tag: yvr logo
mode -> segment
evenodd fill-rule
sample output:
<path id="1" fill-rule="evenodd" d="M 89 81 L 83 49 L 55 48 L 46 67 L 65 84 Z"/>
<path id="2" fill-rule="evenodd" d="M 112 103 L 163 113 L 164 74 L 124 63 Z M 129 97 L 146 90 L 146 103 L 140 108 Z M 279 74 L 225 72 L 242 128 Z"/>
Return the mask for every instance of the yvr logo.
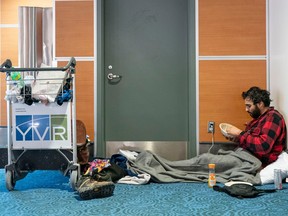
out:
<path id="1" fill-rule="evenodd" d="M 68 141 L 67 119 L 67 115 L 16 115 L 16 141 Z"/>

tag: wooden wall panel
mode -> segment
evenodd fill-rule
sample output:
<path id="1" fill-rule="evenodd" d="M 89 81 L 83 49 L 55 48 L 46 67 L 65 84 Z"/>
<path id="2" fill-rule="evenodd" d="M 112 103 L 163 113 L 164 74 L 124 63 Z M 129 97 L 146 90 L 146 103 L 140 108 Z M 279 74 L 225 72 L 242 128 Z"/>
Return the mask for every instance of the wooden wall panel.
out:
<path id="1" fill-rule="evenodd" d="M 56 27 L 55 34 L 56 57 L 93 57 L 94 55 L 94 22 L 93 24 L 94 16 L 94 4 L 93 0 L 76 1 L 74 0 L 55 0 L 55 7 Z M 86 127 L 87 133 L 93 141 L 94 139 L 94 66 L 94 61 L 77 61 L 76 70 L 76 98 L 77 96 L 76 111 L 77 119 L 82 120 Z M 59 64 L 63 64 L 63 62 L 58 62 Z"/>
<path id="2" fill-rule="evenodd" d="M 209 55 L 207 56 L 224 55 L 266 55 L 266 0 L 240 0 L 236 1 L 226 0 L 199 0 L 199 55 L 202 56 Z"/>
<path id="3" fill-rule="evenodd" d="M 244 129 L 243 124 L 251 119 L 245 110 L 244 102 L 241 96 L 242 92 L 247 90 L 253 86 L 258 86 L 262 88 L 266 88 L 266 61 L 264 60 L 253 61 L 249 60 L 245 61 L 241 60 L 220 60 L 218 61 L 200 61 L 199 68 L 201 72 L 199 75 L 199 102 L 200 106 L 199 108 L 200 142 L 211 142 L 212 135 L 207 133 L 207 125 L 208 121 L 214 121 L 216 126 L 215 137 L 215 142 L 223 141 L 227 141 L 221 134 L 218 124 L 222 122 L 227 122 Z"/>
<path id="4" fill-rule="evenodd" d="M 12 61 L 12 65 L 17 66 L 18 64 L 18 28 L 1 28 L 1 33 L 0 31 L 1 37 L 1 63 L 3 63 L 6 59 L 10 59 Z"/>
<path id="5" fill-rule="evenodd" d="M 93 13 L 93 1 L 92 0 L 88 1 L 55 1 L 56 28 L 56 57 L 75 56 L 90 57 L 94 55 L 94 42 Z"/>
<path id="6" fill-rule="evenodd" d="M 0 103 L 1 105 L 0 110 L 1 108 L 0 113 L 0 126 L 6 126 L 7 124 L 7 113 L 6 102 L 4 98 L 5 97 L 6 87 L 5 77 L 6 77 L 5 73 L 0 73 Z M 3 63 L 2 61 L 1 64 Z"/>
<path id="7" fill-rule="evenodd" d="M 0 53 L 1 51 L 0 58 L 0 64 L 2 64 L 6 59 L 10 59 L 12 63 L 13 67 L 18 65 L 18 28 L 1 28 L 0 30 L 1 38 L 0 36 L 1 42 L 1 48 Z M 0 88 L 0 109 L 1 107 L 0 115 L 1 119 L 0 120 L 0 126 L 6 126 L 7 124 L 7 113 L 6 102 L 4 99 L 6 92 L 6 85 L 5 72 L 0 78 L 0 83 L 1 81 Z"/>
<path id="8" fill-rule="evenodd" d="M 90 137 L 93 142 L 94 136 L 94 62 L 90 61 L 76 61 L 76 75 L 75 73 L 76 79 L 76 111 L 77 119 L 82 120 L 84 123 L 86 127 L 87 133 Z M 61 67 L 65 66 L 68 62 L 58 62 L 58 65 Z"/>

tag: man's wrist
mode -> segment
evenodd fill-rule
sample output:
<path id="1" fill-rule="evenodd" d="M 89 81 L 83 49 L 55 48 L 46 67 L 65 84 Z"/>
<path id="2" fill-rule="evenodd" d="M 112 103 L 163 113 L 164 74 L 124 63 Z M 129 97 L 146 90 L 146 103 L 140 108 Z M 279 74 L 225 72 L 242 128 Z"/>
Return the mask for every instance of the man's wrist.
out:
<path id="1" fill-rule="evenodd" d="M 242 131 L 238 134 L 240 135 L 244 135 L 245 131 Z"/>

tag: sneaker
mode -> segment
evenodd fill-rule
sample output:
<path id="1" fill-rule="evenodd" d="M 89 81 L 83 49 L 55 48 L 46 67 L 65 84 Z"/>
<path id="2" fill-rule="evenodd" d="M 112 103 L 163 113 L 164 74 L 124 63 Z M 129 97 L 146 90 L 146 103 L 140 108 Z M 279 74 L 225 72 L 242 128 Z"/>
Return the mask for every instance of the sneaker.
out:
<path id="1" fill-rule="evenodd" d="M 84 178 L 80 178 L 76 186 L 77 191 L 82 199 L 87 200 L 97 198 L 102 198 L 112 196 L 114 191 L 115 186 L 113 182 L 111 181 L 97 181 L 90 177 L 82 177 Z"/>
<path id="2" fill-rule="evenodd" d="M 106 170 L 102 170 L 100 173 L 96 172 L 92 172 L 91 178 L 92 178 L 97 181 L 112 181 L 111 176 L 109 173 L 103 172 Z"/>

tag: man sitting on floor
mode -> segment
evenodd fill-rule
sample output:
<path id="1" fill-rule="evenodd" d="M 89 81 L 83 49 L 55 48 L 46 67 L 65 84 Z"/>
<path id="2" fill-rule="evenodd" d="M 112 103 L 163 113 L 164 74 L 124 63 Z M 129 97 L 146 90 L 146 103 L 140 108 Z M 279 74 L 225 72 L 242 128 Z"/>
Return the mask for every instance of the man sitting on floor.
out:
<path id="1" fill-rule="evenodd" d="M 271 175 L 273 181 L 273 170 L 278 167 L 283 169 L 282 179 L 287 176 L 288 166 L 286 165 L 288 160 L 288 154 L 285 152 L 286 148 L 286 143 L 287 131 L 285 122 L 283 116 L 276 110 L 269 105 L 271 101 L 269 92 L 258 87 L 251 87 L 248 91 L 241 93 L 245 102 L 246 110 L 254 120 L 247 124 L 246 129 L 242 130 L 234 126 L 226 130 L 228 135 L 227 139 L 238 143 L 238 148 L 234 151 L 225 151 L 220 149 L 217 154 L 205 153 L 187 160 L 177 161 L 169 161 L 154 154 L 148 151 L 140 153 L 132 163 L 131 167 L 137 171 L 139 170 L 147 173 L 151 175 L 151 179 L 157 182 L 176 182 L 207 181 L 208 163 L 216 163 L 216 171 L 217 181 L 224 183 L 228 181 L 246 181 L 256 185 L 259 184 L 271 183 Z M 265 179 L 264 176 L 269 176 L 270 180 Z"/>
<path id="2" fill-rule="evenodd" d="M 247 91 L 242 93 L 242 96 L 245 102 L 246 111 L 249 113 L 253 120 L 246 125 L 246 129 L 242 130 L 234 126 L 226 129 L 227 134 L 233 136 L 232 141 L 239 143 L 239 146 L 247 150 L 255 156 L 262 162 L 262 166 L 264 167 L 268 165 L 277 160 L 282 151 L 286 149 L 286 143 L 287 131 L 285 122 L 283 117 L 274 107 L 270 107 L 271 100 L 269 91 L 264 90 L 257 87 L 252 87 Z"/>
<path id="3" fill-rule="evenodd" d="M 284 179 L 287 174 L 288 169 L 284 165 L 288 163 L 288 154 L 283 150 L 286 150 L 286 143 L 287 131 L 285 121 L 283 117 L 274 107 L 270 107 L 270 93 L 257 87 L 251 87 L 248 91 L 241 93 L 245 103 L 246 110 L 253 119 L 250 123 L 248 123 L 243 131 L 236 127 L 227 128 L 226 133 L 233 136 L 232 140 L 238 143 L 240 147 L 247 150 L 259 159 L 262 163 L 262 168 L 267 167 L 260 171 L 260 175 L 262 184 L 271 183 L 273 180 L 273 175 L 274 169 L 280 168 Z"/>

